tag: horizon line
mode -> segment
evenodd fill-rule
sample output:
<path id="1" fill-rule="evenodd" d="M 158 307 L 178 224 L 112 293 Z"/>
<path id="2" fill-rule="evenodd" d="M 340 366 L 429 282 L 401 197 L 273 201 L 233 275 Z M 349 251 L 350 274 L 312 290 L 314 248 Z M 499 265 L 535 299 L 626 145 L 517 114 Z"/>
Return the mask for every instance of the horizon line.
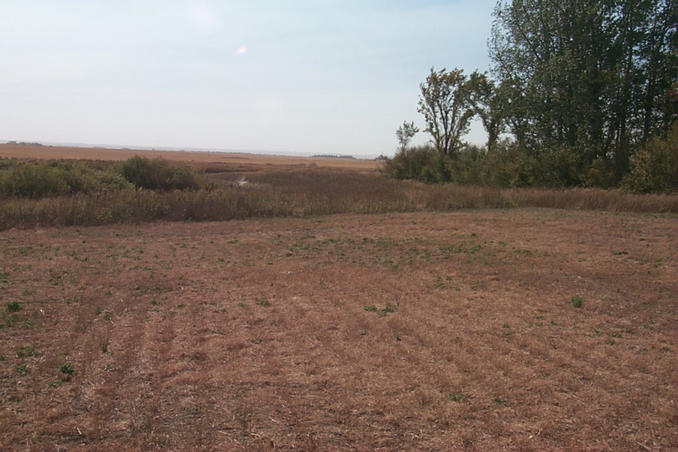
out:
<path id="1" fill-rule="evenodd" d="M 287 157 L 304 157 L 327 156 L 353 158 L 361 160 L 373 160 L 384 154 L 372 154 L 362 155 L 344 154 L 324 153 L 322 152 L 314 153 L 298 151 L 277 151 L 258 149 L 252 150 L 220 148 L 198 147 L 160 146 L 135 145 L 127 144 L 124 145 L 118 144 L 68 142 L 35 141 L 27 140 L 6 140 L 2 139 L 0 144 L 33 145 L 61 147 L 92 148 L 119 150 L 161 151 L 172 152 L 190 152 L 244 154 L 265 155 Z"/>

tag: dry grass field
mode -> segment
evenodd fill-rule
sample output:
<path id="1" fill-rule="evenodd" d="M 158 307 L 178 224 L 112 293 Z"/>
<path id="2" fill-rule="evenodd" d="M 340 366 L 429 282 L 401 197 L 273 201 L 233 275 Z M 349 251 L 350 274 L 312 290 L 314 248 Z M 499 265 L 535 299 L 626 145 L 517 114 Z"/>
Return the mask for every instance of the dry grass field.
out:
<path id="1" fill-rule="evenodd" d="M 122 149 L 73 147 L 63 146 L 49 146 L 14 144 L 0 144 L 0 158 L 42 159 L 89 160 L 122 161 L 137 155 L 149 158 L 159 158 L 176 162 L 186 162 L 201 166 L 213 164 L 224 165 L 239 169 L 259 168 L 263 166 L 288 167 L 314 167 L 370 171 L 377 171 L 381 165 L 379 161 L 362 159 L 315 157 L 299 157 L 241 153 L 170 151 Z"/>
<path id="2" fill-rule="evenodd" d="M 677 427 L 678 223 L 674 216 L 530 209 L 321 216 L 308 218 L 271 218 L 199 223 L 163 223 L 0 231 L 0 321 L 0 450 L 304 450 L 517 449 L 668 450 L 678 448 Z"/>

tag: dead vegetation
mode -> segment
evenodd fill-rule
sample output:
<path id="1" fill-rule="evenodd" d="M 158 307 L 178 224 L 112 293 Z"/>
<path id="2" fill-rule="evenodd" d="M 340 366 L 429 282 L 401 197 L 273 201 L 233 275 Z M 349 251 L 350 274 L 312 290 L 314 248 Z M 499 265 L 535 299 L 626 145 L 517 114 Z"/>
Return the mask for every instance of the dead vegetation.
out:
<path id="1" fill-rule="evenodd" d="M 515 209 L 446 213 L 412 213 L 245 220 L 219 223 L 180 223 L 5 231 L 0 233 L 0 286 L 2 295 L 0 341 L 0 448 L 101 450 L 274 449 L 566 449 L 661 450 L 676 446 L 676 314 L 678 230 L 675 218 L 630 214 Z"/>
<path id="2" fill-rule="evenodd" d="M 449 184 L 435 185 L 389 179 L 373 173 L 333 169 L 284 169 L 276 168 L 241 171 L 232 171 L 210 165 L 205 174 L 210 185 L 202 189 L 165 191 L 122 189 L 36 199 L 24 198 L 0 198 L 0 229 L 53 226 L 96 225 L 149 222 L 161 220 L 178 221 L 216 221 L 262 217 L 306 217 L 342 213 L 376 213 L 430 211 L 452 211 L 462 209 L 542 207 L 575 210 L 597 210 L 623 212 L 678 213 L 678 195 L 634 195 L 619 190 L 577 189 L 561 190 L 532 188 L 506 189 Z"/>
<path id="3" fill-rule="evenodd" d="M 620 190 L 519 188 L 509 189 L 451 184 L 432 184 L 387 178 L 379 173 L 380 162 L 354 159 L 318 158 L 303 158 L 191 152 L 169 152 L 0 145 L 0 155 L 22 155 L 22 159 L 0 159 L 0 229 L 54 226 L 84 226 L 159 221 L 214 221 L 268 217 L 308 217 L 341 213 L 377 213 L 431 211 L 452 211 L 461 209 L 545 207 L 573 210 L 597 210 L 621 212 L 678 213 L 678 195 L 635 195 Z M 104 160 L 63 160 L 75 157 L 99 158 Z M 25 160 L 32 159 L 63 158 L 59 160 Z"/>

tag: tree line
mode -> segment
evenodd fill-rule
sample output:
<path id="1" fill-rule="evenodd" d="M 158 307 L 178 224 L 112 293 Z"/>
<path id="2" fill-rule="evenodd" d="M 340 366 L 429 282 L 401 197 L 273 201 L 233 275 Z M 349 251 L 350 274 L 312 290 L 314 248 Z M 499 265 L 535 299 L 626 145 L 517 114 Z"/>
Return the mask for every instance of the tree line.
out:
<path id="1" fill-rule="evenodd" d="M 413 122 L 405 122 L 396 132 L 400 145 L 399 153 L 387 163 L 386 171 L 395 177 L 420 179 L 431 182 L 448 181 L 506 186 L 624 186 L 637 191 L 674 191 L 678 186 L 678 0 L 571 0 L 566 2 L 537 0 L 511 0 L 497 2 L 489 43 L 490 73 L 473 72 L 467 76 L 461 69 L 432 69 L 420 88 L 418 111 L 422 114 L 430 144 L 423 147 L 409 147 L 410 140 L 419 130 Z M 473 118 L 479 118 L 487 134 L 487 143 L 482 147 L 470 145 L 463 140 Z"/>

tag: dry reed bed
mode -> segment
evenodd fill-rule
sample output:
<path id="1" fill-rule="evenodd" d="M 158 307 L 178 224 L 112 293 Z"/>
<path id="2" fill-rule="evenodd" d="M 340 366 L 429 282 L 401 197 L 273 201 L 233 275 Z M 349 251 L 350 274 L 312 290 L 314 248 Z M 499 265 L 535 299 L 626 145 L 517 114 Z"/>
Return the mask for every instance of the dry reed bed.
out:
<path id="1" fill-rule="evenodd" d="M 635 195 L 616 190 L 580 189 L 557 190 L 532 188 L 526 189 L 502 189 L 449 184 L 443 185 L 429 185 L 408 181 L 398 181 L 352 172 L 287 172 L 249 174 L 251 182 L 243 187 L 231 186 L 223 181 L 217 188 L 209 190 L 160 192 L 154 191 L 122 191 L 110 193 L 81 194 L 44 199 L 0 199 L 0 229 L 25 228 L 40 226 L 95 225 L 123 223 L 137 223 L 161 220 L 174 221 L 217 221 L 261 217 L 301 217 L 342 213 L 375 213 L 429 211 L 453 211 L 458 209 L 539 207 L 578 210 L 598 210 L 623 212 L 678 213 L 678 195 Z"/>

